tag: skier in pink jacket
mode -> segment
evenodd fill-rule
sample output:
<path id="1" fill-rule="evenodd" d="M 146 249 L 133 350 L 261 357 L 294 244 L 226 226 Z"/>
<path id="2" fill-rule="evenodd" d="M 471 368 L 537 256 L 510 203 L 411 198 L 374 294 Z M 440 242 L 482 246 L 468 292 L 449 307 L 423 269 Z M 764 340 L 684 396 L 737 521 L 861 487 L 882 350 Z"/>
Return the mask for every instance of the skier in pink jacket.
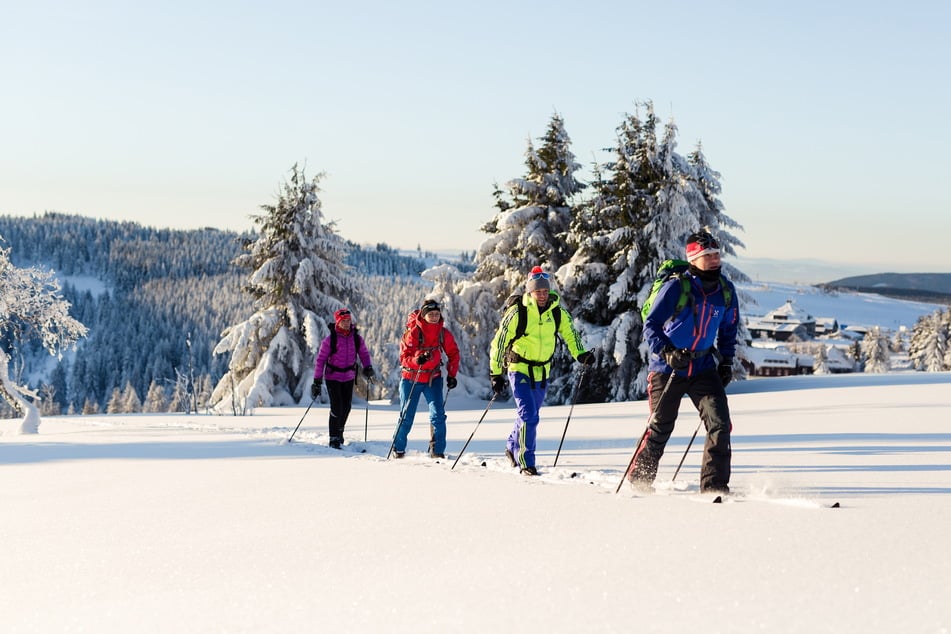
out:
<path id="1" fill-rule="evenodd" d="M 311 389 L 311 395 L 315 399 L 321 395 L 321 380 L 325 381 L 330 402 L 329 427 L 330 447 L 340 449 L 344 440 L 343 433 L 351 408 L 353 389 L 359 362 L 364 377 L 369 381 L 375 376 L 369 352 L 364 341 L 353 324 L 351 312 L 345 307 L 334 312 L 335 324 L 328 324 L 332 332 L 321 343 L 315 362 L 314 379 Z"/>

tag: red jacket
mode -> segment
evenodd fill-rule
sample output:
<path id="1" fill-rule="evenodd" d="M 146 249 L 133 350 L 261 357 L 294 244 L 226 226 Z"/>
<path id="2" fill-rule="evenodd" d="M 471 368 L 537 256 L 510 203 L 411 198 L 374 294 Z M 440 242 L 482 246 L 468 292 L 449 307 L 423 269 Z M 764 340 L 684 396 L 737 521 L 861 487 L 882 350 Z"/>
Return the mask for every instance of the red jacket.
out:
<path id="1" fill-rule="evenodd" d="M 447 376 L 456 377 L 460 361 L 459 351 L 453 335 L 444 326 L 444 321 L 441 316 L 439 323 L 431 324 L 415 313 L 400 342 L 400 360 L 403 378 L 421 383 L 429 383 L 432 378 L 441 376 L 442 352 L 445 352 L 447 359 Z M 430 353 L 430 358 L 421 365 L 417 362 L 418 355 L 425 351 Z"/>

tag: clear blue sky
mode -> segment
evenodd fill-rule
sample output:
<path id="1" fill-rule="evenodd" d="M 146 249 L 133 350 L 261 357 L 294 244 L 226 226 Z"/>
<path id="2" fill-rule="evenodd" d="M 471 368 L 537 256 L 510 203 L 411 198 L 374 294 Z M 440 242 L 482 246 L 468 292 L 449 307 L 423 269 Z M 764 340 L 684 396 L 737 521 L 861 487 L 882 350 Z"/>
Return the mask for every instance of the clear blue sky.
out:
<path id="1" fill-rule="evenodd" d="M 651 99 L 662 121 L 672 117 L 679 128 L 679 151 L 686 155 L 700 140 L 710 164 L 721 173 L 726 212 L 744 226 L 745 257 L 864 263 L 894 271 L 948 271 L 951 201 L 947 179 L 951 4 L 940 2 L 807 1 L 803 2 L 581 2 L 486 0 L 478 2 L 201 2 L 34 2 L 3 2 L 0 41 L 3 95 L 0 109 L 0 214 L 27 215 L 52 210 L 163 227 L 248 229 L 260 205 L 274 202 L 279 184 L 295 162 L 305 163 L 308 174 L 324 171 L 324 211 L 345 237 L 363 243 L 385 242 L 401 248 L 472 250 L 482 241 L 481 225 L 492 216 L 492 184 L 523 175 L 526 140 L 539 138 L 554 111 L 563 115 L 578 161 L 588 166 L 614 142 L 615 129 L 637 101 Z"/>

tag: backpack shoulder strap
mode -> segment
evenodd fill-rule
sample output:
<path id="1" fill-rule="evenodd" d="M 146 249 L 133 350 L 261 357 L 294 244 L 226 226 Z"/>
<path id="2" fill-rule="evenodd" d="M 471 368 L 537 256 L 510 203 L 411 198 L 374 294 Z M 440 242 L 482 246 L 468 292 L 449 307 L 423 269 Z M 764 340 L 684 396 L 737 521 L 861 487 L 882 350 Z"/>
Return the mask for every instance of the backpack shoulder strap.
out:
<path id="1" fill-rule="evenodd" d="M 510 348 L 515 341 L 526 334 L 528 315 L 528 308 L 520 301 L 516 304 L 517 308 L 517 315 L 516 330 L 514 335 L 509 341 L 507 347 Z M 552 308 L 552 316 L 555 326 L 555 333 L 557 337 L 560 328 L 561 319 L 562 315 L 560 306 L 556 306 Z"/>
<path id="2" fill-rule="evenodd" d="M 510 350 L 515 341 L 525 335 L 527 326 L 527 309 L 519 298 L 519 300 L 508 305 L 508 307 L 515 306 L 516 310 L 516 327 L 515 332 L 506 344 L 505 349 Z M 507 307 L 505 313 L 508 309 Z"/>
<path id="3" fill-rule="evenodd" d="M 732 294 L 731 285 L 722 274 L 720 277 L 720 282 L 724 298 L 725 308 L 730 308 L 732 301 Z"/>
<path id="4" fill-rule="evenodd" d="M 520 301 L 516 304 L 517 308 L 517 314 L 516 331 L 513 340 L 523 337 L 526 333 L 528 317 L 527 312 L 527 307 Z"/>
<path id="5" fill-rule="evenodd" d="M 674 313 L 676 316 L 688 303 L 693 301 L 690 285 L 690 281 L 686 275 L 680 274 L 674 274 L 674 277 L 680 281 L 681 291 Z"/>

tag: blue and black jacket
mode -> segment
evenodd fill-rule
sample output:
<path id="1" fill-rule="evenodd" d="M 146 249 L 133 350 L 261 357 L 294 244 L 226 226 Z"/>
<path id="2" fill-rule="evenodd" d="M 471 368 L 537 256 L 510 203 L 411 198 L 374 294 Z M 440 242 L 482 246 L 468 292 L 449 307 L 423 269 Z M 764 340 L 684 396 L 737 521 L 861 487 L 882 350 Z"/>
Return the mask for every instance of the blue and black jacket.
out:
<path id="1" fill-rule="evenodd" d="M 649 371 L 667 373 L 673 371 L 660 353 L 667 346 L 694 351 L 695 357 L 686 369 L 677 371 L 678 376 L 692 376 L 717 366 L 718 360 L 713 353 L 714 347 L 723 358 L 733 358 L 735 354 L 739 315 L 737 294 L 731 282 L 721 276 L 721 282 L 704 291 L 703 282 L 690 272 L 682 274 L 690 281 L 690 295 L 684 308 L 674 315 L 682 290 L 680 279 L 667 280 L 658 293 L 644 322 L 644 337 L 650 349 Z M 726 305 L 722 284 L 730 285 L 730 305 Z"/>

